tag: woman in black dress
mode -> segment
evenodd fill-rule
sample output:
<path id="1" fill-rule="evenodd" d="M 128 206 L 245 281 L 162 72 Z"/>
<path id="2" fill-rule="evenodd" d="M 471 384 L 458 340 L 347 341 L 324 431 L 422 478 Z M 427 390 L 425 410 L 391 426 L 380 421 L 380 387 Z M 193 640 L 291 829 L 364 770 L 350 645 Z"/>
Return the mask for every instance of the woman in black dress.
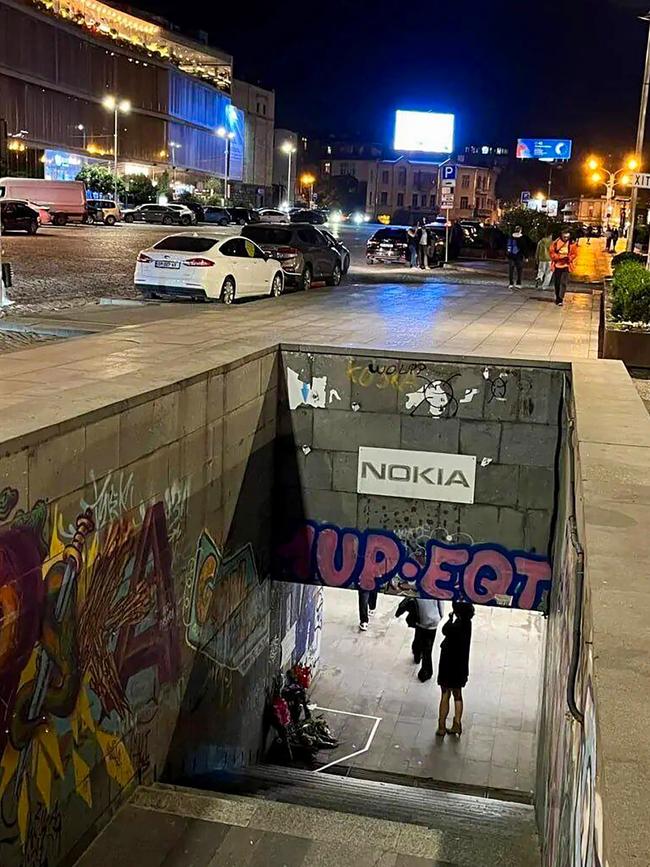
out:
<path id="1" fill-rule="evenodd" d="M 463 706 L 462 689 L 467 683 L 469 671 L 469 658 L 472 628 L 471 621 L 474 615 L 474 606 L 470 603 L 454 602 L 452 612 L 442 628 L 444 638 L 441 644 L 437 685 L 441 687 L 438 728 L 436 734 L 442 737 L 448 732 L 459 736 L 462 732 L 462 720 Z M 452 692 L 454 699 L 454 718 L 452 727 L 447 731 L 446 725 Z"/>

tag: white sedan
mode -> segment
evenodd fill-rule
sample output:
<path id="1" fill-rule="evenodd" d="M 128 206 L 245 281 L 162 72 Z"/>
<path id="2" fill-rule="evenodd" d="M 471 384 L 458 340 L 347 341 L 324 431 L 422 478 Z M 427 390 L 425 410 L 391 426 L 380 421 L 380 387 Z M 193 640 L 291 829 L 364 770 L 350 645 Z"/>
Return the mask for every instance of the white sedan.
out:
<path id="1" fill-rule="evenodd" d="M 140 290 L 145 298 L 174 297 L 221 301 L 230 305 L 236 298 L 265 294 L 275 298 L 283 294 L 284 278 L 280 262 L 263 252 L 254 242 L 240 236 L 226 237 L 208 232 L 188 232 L 169 235 L 138 254 L 134 278 L 135 287 Z"/>
<path id="2" fill-rule="evenodd" d="M 270 208 L 264 208 L 257 210 L 262 222 L 281 223 L 286 224 L 290 222 L 290 218 L 288 214 L 282 210 Z"/>

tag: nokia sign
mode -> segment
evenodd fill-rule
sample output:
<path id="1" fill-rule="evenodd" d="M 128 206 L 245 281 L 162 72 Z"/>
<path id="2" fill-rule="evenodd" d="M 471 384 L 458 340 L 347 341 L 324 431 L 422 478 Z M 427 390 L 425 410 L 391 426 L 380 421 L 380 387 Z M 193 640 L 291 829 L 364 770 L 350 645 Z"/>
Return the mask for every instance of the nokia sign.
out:
<path id="1" fill-rule="evenodd" d="M 357 493 L 406 498 L 412 498 L 470 504 L 474 502 L 476 456 L 365 447 L 359 447 Z"/>

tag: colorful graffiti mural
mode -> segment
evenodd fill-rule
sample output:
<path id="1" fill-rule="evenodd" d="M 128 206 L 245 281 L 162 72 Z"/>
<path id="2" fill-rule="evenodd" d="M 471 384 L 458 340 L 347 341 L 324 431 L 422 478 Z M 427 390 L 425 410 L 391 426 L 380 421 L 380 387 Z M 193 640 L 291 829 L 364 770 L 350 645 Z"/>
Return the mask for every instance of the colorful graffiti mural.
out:
<path id="1" fill-rule="evenodd" d="M 87 503 L 67 530 L 58 508 L 39 501 L 26 511 L 17 510 L 18 497 L 7 488 L 0 495 L 6 522 L 0 529 L 0 809 L 0 863 L 11 863 L 3 854 L 4 845 L 22 845 L 24 864 L 48 864 L 43 848 L 54 847 L 61 827 L 60 801 L 75 795 L 92 807 L 94 794 L 91 774 L 100 764 L 120 788 L 128 784 L 138 769 L 138 757 L 130 755 L 124 740 L 140 718 L 154 713 L 161 699 L 161 689 L 178 678 L 180 663 L 171 569 L 172 557 L 163 502 L 128 511 L 113 521 L 114 510 L 130 500 L 129 485 L 114 489 L 104 483 L 92 493 L 104 527 L 99 528 L 93 506 Z"/>
<path id="2" fill-rule="evenodd" d="M 360 530 L 309 521 L 299 528 L 290 542 L 278 548 L 274 579 L 356 589 L 379 590 L 405 595 L 411 594 L 448 600 L 465 600 L 484 605 L 499 605 L 522 609 L 545 611 L 551 584 L 551 566 L 545 557 L 520 551 L 510 551 L 496 544 L 448 544 L 432 538 L 423 547 L 413 550 L 393 533 L 385 530 Z"/>

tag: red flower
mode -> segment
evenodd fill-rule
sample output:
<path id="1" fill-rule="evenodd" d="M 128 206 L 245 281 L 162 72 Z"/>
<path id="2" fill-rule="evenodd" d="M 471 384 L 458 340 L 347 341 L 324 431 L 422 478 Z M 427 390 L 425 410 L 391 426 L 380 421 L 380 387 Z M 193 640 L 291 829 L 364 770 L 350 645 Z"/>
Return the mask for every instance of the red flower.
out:
<path id="1" fill-rule="evenodd" d="M 275 717 L 280 726 L 286 727 L 291 723 L 291 718 L 288 704 L 287 704 L 286 700 L 278 696 L 274 699 L 272 704 Z"/>

